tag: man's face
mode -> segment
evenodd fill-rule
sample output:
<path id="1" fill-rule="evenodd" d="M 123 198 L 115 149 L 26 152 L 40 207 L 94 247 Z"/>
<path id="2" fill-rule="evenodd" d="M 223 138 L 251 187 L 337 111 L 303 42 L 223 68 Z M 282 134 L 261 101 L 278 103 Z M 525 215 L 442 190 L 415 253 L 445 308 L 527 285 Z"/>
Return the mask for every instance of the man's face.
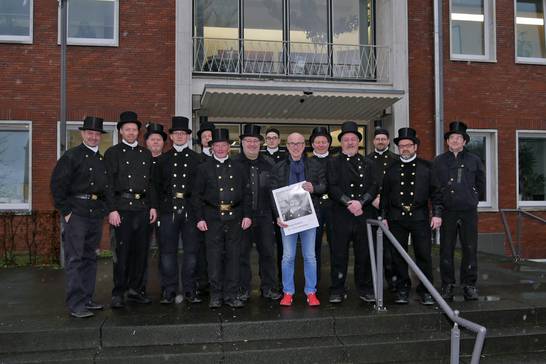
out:
<path id="1" fill-rule="evenodd" d="M 288 136 L 287 141 L 287 148 L 293 160 L 299 160 L 301 157 L 305 148 L 305 139 L 302 134 L 297 133 L 293 133 Z"/>
<path id="2" fill-rule="evenodd" d="M 280 143 L 280 137 L 274 132 L 270 132 L 268 133 L 267 133 L 265 138 L 267 147 L 273 149 L 277 148 Z"/>
<path id="3" fill-rule="evenodd" d="M 355 155 L 358 151 L 358 149 L 360 141 L 357 135 L 353 133 L 346 133 L 341 137 L 341 141 L 340 141 L 343 154 L 350 155 L 350 156 Z"/>
<path id="4" fill-rule="evenodd" d="M 102 133 L 98 132 L 99 131 L 87 130 L 82 130 L 81 132 L 81 136 L 83 141 L 87 146 L 91 147 L 95 147 L 99 145 L 101 139 Z"/>
<path id="5" fill-rule="evenodd" d="M 146 143 L 147 149 L 151 151 L 153 155 L 157 155 L 161 154 L 164 146 L 164 141 L 162 136 L 156 133 L 153 133 L 147 138 Z"/>
<path id="6" fill-rule="evenodd" d="M 379 134 L 374 137 L 373 142 L 374 146 L 377 151 L 382 151 L 386 150 L 389 144 L 389 138 L 384 134 Z"/>
<path id="7" fill-rule="evenodd" d="M 242 139 L 242 144 L 243 152 L 246 156 L 250 158 L 254 158 L 258 156 L 260 149 L 260 145 L 261 143 L 259 138 L 257 137 L 251 137 L 247 136 Z"/>
<path id="8" fill-rule="evenodd" d="M 401 159 L 407 160 L 413 157 L 416 153 L 418 146 L 419 145 L 415 144 L 412 140 L 408 139 L 403 139 L 399 141 L 398 146 L 399 152 Z"/>
<path id="9" fill-rule="evenodd" d="M 124 123 L 120 129 L 120 133 L 122 137 L 126 142 L 131 143 L 135 142 L 136 141 L 138 137 L 139 131 L 137 124 L 133 123 Z"/>
<path id="10" fill-rule="evenodd" d="M 201 145 L 204 147 L 208 147 L 209 145 L 209 141 L 212 140 L 212 133 L 210 130 L 206 130 L 201 133 Z"/>
<path id="11" fill-rule="evenodd" d="M 174 145 L 183 145 L 187 143 L 188 139 L 188 133 L 184 131 L 178 130 L 171 132 L 170 134 L 170 138 Z M 208 146 L 208 141 L 207 144 Z"/>
<path id="12" fill-rule="evenodd" d="M 224 141 L 219 141 L 221 142 L 217 142 L 213 143 L 212 148 L 214 155 L 219 158 L 225 158 L 228 154 L 230 149 L 230 145 L 228 142 Z"/>
<path id="13" fill-rule="evenodd" d="M 447 140 L 447 143 L 450 151 L 454 152 L 458 152 L 457 153 L 462 151 L 466 142 L 466 141 L 462 135 L 454 133 L 449 136 Z"/>
<path id="14" fill-rule="evenodd" d="M 312 146 L 315 152 L 319 154 L 323 154 L 327 152 L 329 148 L 330 145 L 326 136 L 316 136 L 313 141 Z"/>

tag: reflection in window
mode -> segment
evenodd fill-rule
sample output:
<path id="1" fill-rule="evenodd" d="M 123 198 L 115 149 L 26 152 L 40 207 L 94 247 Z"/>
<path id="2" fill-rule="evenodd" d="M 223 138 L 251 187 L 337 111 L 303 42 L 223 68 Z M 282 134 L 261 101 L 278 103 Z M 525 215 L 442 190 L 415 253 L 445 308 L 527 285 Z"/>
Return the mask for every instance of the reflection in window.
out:
<path id="1" fill-rule="evenodd" d="M 546 185 L 545 181 L 546 171 L 546 134 L 535 135 L 530 133 L 525 135 L 519 133 L 518 143 L 519 147 L 518 151 L 519 191 L 519 201 L 537 201 L 546 202 Z"/>
<path id="2" fill-rule="evenodd" d="M 31 153 L 30 148 L 30 124 L 1 124 L 0 126 L 0 169 L 3 171 L 0 175 L 0 209 L 30 209 L 30 157 Z"/>
<path id="3" fill-rule="evenodd" d="M 528 58 L 538 58 L 542 59 L 546 58 L 545 28 L 544 27 L 544 0 L 517 0 L 516 9 L 516 22 L 517 56 Z"/>
<path id="4" fill-rule="evenodd" d="M 485 15 L 484 0 L 452 0 L 451 11 L 452 53 L 456 54 L 475 55 L 485 55 Z"/>
<path id="5" fill-rule="evenodd" d="M 32 27 L 32 0 L 0 0 L 0 41 L 16 41 L 29 42 L 31 41 Z"/>
<path id="6" fill-rule="evenodd" d="M 68 31 L 67 35 L 69 44 L 108 45 L 117 45 L 118 33 L 118 0 L 70 0 L 68 3 Z"/>

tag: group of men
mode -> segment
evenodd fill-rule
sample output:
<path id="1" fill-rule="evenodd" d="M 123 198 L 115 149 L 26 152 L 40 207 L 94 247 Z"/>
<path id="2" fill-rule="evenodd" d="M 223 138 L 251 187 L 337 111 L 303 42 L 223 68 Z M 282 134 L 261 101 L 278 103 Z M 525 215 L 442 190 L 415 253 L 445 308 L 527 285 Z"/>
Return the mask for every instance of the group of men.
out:
<path id="1" fill-rule="evenodd" d="M 84 318 L 105 307 L 94 300 L 98 245 L 102 236 L 103 219 L 106 215 L 114 233 L 112 308 L 122 308 L 129 302 L 148 305 L 151 301 L 146 292 L 149 247 L 153 236 L 159 249 L 159 267 L 162 304 L 172 304 L 178 296 L 189 303 L 201 303 L 204 290 L 209 289 L 209 307 L 243 307 L 250 296 L 252 277 L 250 255 L 253 244 L 257 248 L 261 295 L 267 299 L 280 300 L 282 306 L 291 306 L 295 292 L 294 273 L 296 243 L 300 241 L 303 255 L 306 299 L 310 306 L 320 305 L 316 292 L 321 276 L 323 235 L 327 237 L 330 253 L 330 303 L 338 304 L 346 299 L 349 246 L 353 245 L 355 289 L 363 301 L 374 302 L 374 295 L 365 219 L 380 217 L 407 251 L 410 234 L 418 266 L 432 282 L 431 230 L 441 229 L 440 265 L 444 300 L 453 300 L 455 280 L 453 256 L 458 234 L 463 250 L 460 280 L 466 300 L 477 300 L 477 205 L 484 188 L 484 166 L 478 157 L 463 149 L 469 139 L 464 122 L 453 122 L 445 136 L 449 150 L 431 162 L 416 157 L 419 141 L 413 128 L 401 128 L 394 140 L 400 155 L 389 152 L 390 138 L 387 129 L 377 128 L 374 132 L 374 151 L 365 157 L 358 152 L 363 136 L 355 122 L 343 122 L 339 135 L 340 153 L 330 155 L 332 138 L 327 128 L 315 127 L 308 141 L 313 149 L 312 157 L 305 154 L 305 137 L 297 132 L 287 136 L 286 150 L 278 147 L 282 137 L 277 129 L 269 128 L 263 137 L 259 125 L 246 124 L 241 135 L 241 153 L 231 158 L 229 131 L 202 120 L 196 137 L 202 153 L 194 152 L 189 145 L 192 133 L 189 118 L 174 116 L 167 135 L 160 124 L 148 124 L 144 137 L 147 148 L 137 144 L 142 125 L 135 112 L 122 112 L 117 126 L 122 142 L 110 147 L 102 157 L 98 149 L 104 121 L 97 117 L 86 117 L 81 128 L 82 144 L 67 151 L 58 161 L 51 178 L 51 188 L 55 204 L 63 218 L 67 306 L 72 316 Z M 320 226 L 287 236 L 284 229 L 291 218 L 278 214 L 271 190 L 298 183 L 311 197 Z M 388 284 L 396 291 L 396 303 L 408 303 L 411 282 L 406 262 L 386 243 L 385 273 Z M 423 285 L 418 285 L 417 292 L 423 305 L 432 305 L 434 301 Z M 181 268 L 177 257 L 181 240 L 183 252 Z M 173 147 L 162 152 L 168 137 Z"/>

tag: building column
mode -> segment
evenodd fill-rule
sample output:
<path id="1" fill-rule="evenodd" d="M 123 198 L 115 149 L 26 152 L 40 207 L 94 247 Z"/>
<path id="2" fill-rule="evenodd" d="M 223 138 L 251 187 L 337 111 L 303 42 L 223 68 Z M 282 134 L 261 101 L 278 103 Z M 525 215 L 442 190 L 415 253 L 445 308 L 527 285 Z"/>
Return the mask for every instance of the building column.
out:
<path id="1" fill-rule="evenodd" d="M 185 116 L 192 119 L 192 98 L 191 93 L 192 71 L 192 54 L 193 50 L 192 33 L 192 8 L 193 4 L 191 0 L 176 0 L 176 16 L 175 59 L 175 114 L 181 116 Z"/>

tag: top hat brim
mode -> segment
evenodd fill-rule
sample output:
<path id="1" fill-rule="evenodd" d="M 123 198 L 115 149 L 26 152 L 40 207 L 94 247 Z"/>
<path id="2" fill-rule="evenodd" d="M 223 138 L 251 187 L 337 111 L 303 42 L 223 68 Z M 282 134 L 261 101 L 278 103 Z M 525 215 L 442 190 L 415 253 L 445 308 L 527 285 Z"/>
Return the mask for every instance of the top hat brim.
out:
<path id="1" fill-rule="evenodd" d="M 103 134 L 107 133 L 107 132 L 101 129 L 98 129 L 85 127 L 81 126 L 83 127 L 79 127 L 78 129 L 83 131 L 84 130 L 96 131 L 101 133 Z"/>
<path id="2" fill-rule="evenodd" d="M 338 141 L 341 141 L 342 136 L 348 133 L 352 133 L 356 135 L 359 139 L 359 141 L 361 141 L 363 137 L 361 133 L 357 131 L 343 131 L 345 132 L 341 132 L 338 136 Z"/>
<path id="3" fill-rule="evenodd" d="M 259 139 L 260 141 L 264 141 L 264 137 L 262 135 L 258 134 L 242 134 L 239 136 L 240 140 L 241 140 L 246 137 L 255 137 Z"/>
<path id="4" fill-rule="evenodd" d="M 133 123 L 137 125 L 137 126 L 139 130 L 142 126 L 142 124 L 141 122 L 137 120 L 132 120 L 134 121 L 119 121 L 117 124 L 117 129 L 120 130 L 123 125 L 129 123 Z"/>
<path id="5" fill-rule="evenodd" d="M 393 139 L 393 141 L 397 146 L 399 142 L 400 141 L 405 139 L 409 140 L 412 140 L 415 144 L 419 145 L 420 144 L 420 140 L 416 137 L 405 136 L 403 137 L 397 137 Z"/>
<path id="6" fill-rule="evenodd" d="M 470 141 L 470 137 L 466 132 L 458 131 L 450 131 L 444 134 L 444 140 L 446 140 L 448 139 L 450 135 L 454 134 L 458 134 L 462 135 L 464 139 L 467 143 Z"/>

